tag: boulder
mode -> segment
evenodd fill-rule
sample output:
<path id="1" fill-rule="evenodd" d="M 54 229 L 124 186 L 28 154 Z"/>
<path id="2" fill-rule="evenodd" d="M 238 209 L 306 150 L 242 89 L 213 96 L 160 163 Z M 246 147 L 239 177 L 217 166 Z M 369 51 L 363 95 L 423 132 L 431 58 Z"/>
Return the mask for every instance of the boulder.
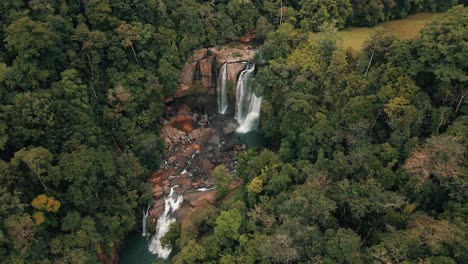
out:
<path id="1" fill-rule="evenodd" d="M 233 133 L 235 130 L 235 128 L 230 127 L 226 127 L 222 129 L 224 130 L 223 131 L 224 135 L 228 135 Z"/>
<path id="2" fill-rule="evenodd" d="M 165 195 L 166 193 L 166 195 L 170 193 L 170 189 L 171 189 L 170 185 L 170 181 L 166 180 L 164 181 L 163 182 L 163 191 Z"/>
<path id="3" fill-rule="evenodd" d="M 212 204 L 215 202 L 216 198 L 216 190 L 209 190 L 211 191 L 201 192 L 192 192 L 184 194 L 184 201 L 186 201 L 193 207 L 201 206 L 202 205 L 207 202 Z"/>
<path id="4" fill-rule="evenodd" d="M 204 159 L 206 160 L 203 160 L 201 165 L 203 170 L 207 172 L 212 172 L 215 166 L 214 165 L 210 160 Z"/>
<path id="5" fill-rule="evenodd" d="M 178 187 L 178 191 L 181 193 L 183 193 L 191 188 L 191 181 L 188 173 L 181 175 L 173 180 L 173 184 L 174 186 L 177 185 Z"/>
<path id="6" fill-rule="evenodd" d="M 170 150 L 171 149 L 175 146 L 180 144 L 184 144 L 189 138 L 187 137 L 186 133 L 169 125 L 167 125 L 163 127 L 163 128 L 160 135 L 164 140 L 166 144 L 166 150 Z"/>
<path id="7" fill-rule="evenodd" d="M 173 156 L 168 159 L 168 164 L 170 164 L 170 165 L 174 163 L 177 159 L 177 157 L 175 156 Z"/>
<path id="8" fill-rule="evenodd" d="M 193 122 L 197 122 L 198 120 L 199 114 L 197 113 L 193 113 L 192 118 Z"/>
<path id="9" fill-rule="evenodd" d="M 154 202 L 152 208 L 151 208 L 149 213 L 151 217 L 149 218 L 153 221 L 150 222 L 156 222 L 157 218 L 161 215 L 164 210 L 164 201 L 163 199 L 159 199 Z"/>
<path id="10" fill-rule="evenodd" d="M 198 182 L 193 182 L 192 184 L 191 182 L 191 186 L 193 189 L 197 189 L 200 188 L 201 184 Z"/>
<path id="11" fill-rule="evenodd" d="M 159 199 L 160 198 L 164 195 L 164 191 L 162 186 L 157 185 L 153 187 L 153 196 L 155 199 Z"/>
<path id="12" fill-rule="evenodd" d="M 202 115 L 200 119 L 200 123 L 204 124 L 208 123 L 208 115 Z"/>
<path id="13" fill-rule="evenodd" d="M 213 135 L 209 141 L 209 143 L 216 145 L 220 144 L 220 138 L 219 136 L 215 134 L 216 135 Z"/>

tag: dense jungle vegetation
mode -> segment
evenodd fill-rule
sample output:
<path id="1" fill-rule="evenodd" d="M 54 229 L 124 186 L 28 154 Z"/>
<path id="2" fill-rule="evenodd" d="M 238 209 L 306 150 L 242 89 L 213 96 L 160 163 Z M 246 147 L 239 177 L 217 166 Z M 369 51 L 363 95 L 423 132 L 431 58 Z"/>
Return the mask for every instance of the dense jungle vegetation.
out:
<path id="1" fill-rule="evenodd" d="M 468 263 L 467 217 L 468 213 L 466 147 L 468 143 L 467 95 L 468 13 L 464 1 L 450 0 L 212 0 L 208 1 L 184 0 L 11 0 L 0 2 L 0 225 L 0 263 L 98 263 L 113 255 L 128 232 L 135 227 L 137 212 L 153 198 L 147 178 L 161 165 L 164 143 L 158 136 L 165 98 L 173 95 L 178 87 L 180 68 L 192 51 L 203 46 L 227 43 L 255 30 L 261 43 L 258 55 L 259 68 L 255 81 L 257 92 L 263 96 L 261 132 L 272 141 L 271 150 L 251 151 L 240 156 L 236 175 L 228 175 L 220 168 L 215 171 L 219 192 L 228 196 L 218 208 L 208 205 L 192 218 L 192 224 L 187 226 L 173 225 L 164 240 L 179 252 L 174 261 L 178 263 Z M 336 30 L 351 25 L 371 25 L 422 11 L 445 12 L 428 24 L 415 40 L 403 40 L 378 32 L 367 42 L 358 55 L 342 47 Z M 242 188 L 229 195 L 223 182 L 232 176 L 243 179 Z"/>

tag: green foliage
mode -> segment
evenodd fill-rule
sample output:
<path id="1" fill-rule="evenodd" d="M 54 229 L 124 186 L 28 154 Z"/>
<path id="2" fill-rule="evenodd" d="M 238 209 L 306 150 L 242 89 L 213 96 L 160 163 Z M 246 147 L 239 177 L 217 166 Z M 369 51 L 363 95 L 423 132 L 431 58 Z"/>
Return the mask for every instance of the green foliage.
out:
<path id="1" fill-rule="evenodd" d="M 194 49 L 233 41 L 255 30 L 261 44 L 257 58 L 260 66 L 254 82 L 256 92 L 263 96 L 262 130 L 271 140 L 273 150 L 250 151 L 239 156 L 236 175 L 230 175 L 220 166 L 212 174 L 220 194 L 226 195 L 231 178 L 239 176 L 243 184 L 221 214 L 211 205 L 203 205 L 202 215 L 192 214 L 190 226 L 173 226 L 164 241 L 180 252 L 175 263 L 263 263 L 314 262 L 321 263 L 405 262 L 466 263 L 466 150 L 462 147 L 467 145 L 466 6 L 456 6 L 427 25 L 416 39 L 403 41 L 378 32 L 366 42 L 360 55 L 343 50 L 336 29 L 351 25 L 369 25 L 423 11 L 443 11 L 462 1 L 416 0 L 412 1 L 356 0 L 285 0 L 181 1 L 105 0 L 74 1 L 13 0 L 0 2 L 0 259 L 6 263 L 96 263 L 111 256 L 126 234 L 136 226 L 135 213 L 152 198 L 147 178 L 160 166 L 164 148 L 163 141 L 158 137 L 165 98 L 173 96 L 179 85 L 180 68 Z M 309 31 L 321 31 L 311 37 Z"/>
<path id="2" fill-rule="evenodd" d="M 214 230 L 217 238 L 224 244 L 229 244 L 238 240 L 240 236 L 240 228 L 242 224 L 242 217 L 241 213 L 238 209 L 234 208 L 227 211 L 223 211 L 220 216 L 216 220 L 216 225 Z"/>
<path id="3" fill-rule="evenodd" d="M 221 207 L 225 209 L 217 218 L 214 226 L 205 230 L 208 236 L 191 234 L 189 241 L 197 239 L 204 250 L 197 248 L 206 263 L 462 263 L 466 261 L 466 203 L 466 152 L 467 136 L 465 63 L 462 55 L 466 47 L 466 6 L 456 6 L 427 25 L 415 40 L 403 40 L 378 32 L 365 43 L 361 55 L 343 49 L 335 27 L 330 21 L 339 17 L 338 27 L 347 23 L 372 24 L 423 10 L 443 10 L 457 1 L 376 1 L 282 1 L 287 9 L 301 10 L 299 26 L 322 31 L 307 39 L 291 24 L 285 22 L 276 30 L 266 36 L 258 57 L 261 64 L 254 82 L 256 91 L 263 96 L 261 130 L 272 141 L 271 150 L 249 151 L 238 156 L 236 175 L 243 180 L 239 193 Z M 263 3 L 263 10 L 270 12 L 258 22 L 277 19 L 278 0 Z M 190 251 L 184 243 L 180 252 Z"/>
<path id="4" fill-rule="evenodd" d="M 315 31 L 318 31 L 321 25 L 327 22 L 334 21 L 338 28 L 342 28 L 346 23 L 348 18 L 352 13 L 352 8 L 351 3 L 347 0 L 328 0 L 324 1 L 310 0 L 301 0 L 299 2 L 301 6 L 300 13 L 304 18 L 301 22 L 301 26 L 307 29 L 311 29 Z"/>

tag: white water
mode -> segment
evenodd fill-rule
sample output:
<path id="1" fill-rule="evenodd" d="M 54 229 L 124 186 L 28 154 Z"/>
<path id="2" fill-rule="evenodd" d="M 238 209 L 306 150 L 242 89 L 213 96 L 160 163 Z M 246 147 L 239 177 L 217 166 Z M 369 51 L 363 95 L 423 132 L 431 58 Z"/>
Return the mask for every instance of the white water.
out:
<path id="1" fill-rule="evenodd" d="M 214 190 L 214 187 L 210 188 L 200 188 L 195 190 L 199 192 L 204 192 L 212 190 Z"/>
<path id="2" fill-rule="evenodd" d="M 220 70 L 220 71 L 217 83 L 217 95 L 218 113 L 223 114 L 223 116 L 226 112 L 228 107 L 227 86 L 227 63 L 224 63 Z"/>
<path id="3" fill-rule="evenodd" d="M 252 94 L 252 97 L 250 101 L 249 108 L 248 112 L 246 117 L 236 130 L 236 132 L 241 133 L 246 133 L 257 128 L 258 127 L 258 123 L 260 116 L 260 112 L 262 101 L 262 97 L 258 97 L 254 94 Z"/>
<path id="4" fill-rule="evenodd" d="M 260 110 L 262 102 L 262 98 L 256 96 L 251 87 L 251 80 L 254 74 L 255 64 L 248 64 L 245 70 L 241 72 L 237 83 L 236 92 L 236 105 L 235 118 L 238 122 L 239 126 L 236 130 L 236 132 L 241 133 L 245 133 L 252 130 L 256 129 L 258 125 L 258 121 L 260 116 Z"/>
<path id="5" fill-rule="evenodd" d="M 145 210 L 143 210 L 142 228 L 142 236 L 148 236 L 150 235 L 148 230 L 147 223 L 148 219 L 149 211 L 151 207 L 152 206 L 147 206 L 149 207 Z"/>
<path id="6" fill-rule="evenodd" d="M 162 246 L 160 240 L 169 230 L 170 224 L 176 221 L 175 217 L 173 216 L 173 212 L 179 208 L 183 201 L 183 196 L 174 193 L 174 189 L 178 185 L 171 187 L 169 195 L 165 199 L 165 207 L 164 211 L 157 221 L 156 226 L 156 233 L 153 237 L 150 243 L 149 247 L 149 251 L 154 254 L 157 254 L 159 258 L 167 259 L 171 252 L 171 248 L 166 248 Z"/>

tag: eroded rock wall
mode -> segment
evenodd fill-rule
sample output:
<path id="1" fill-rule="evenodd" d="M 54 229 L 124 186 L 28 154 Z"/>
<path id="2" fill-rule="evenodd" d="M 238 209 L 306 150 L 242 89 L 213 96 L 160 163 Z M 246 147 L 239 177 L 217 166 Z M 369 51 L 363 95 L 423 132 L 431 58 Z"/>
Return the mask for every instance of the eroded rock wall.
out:
<path id="1" fill-rule="evenodd" d="M 215 94 L 216 88 L 217 73 L 219 66 L 225 63 L 228 63 L 228 79 L 233 85 L 235 87 L 239 73 L 245 68 L 247 62 L 251 62 L 255 56 L 255 50 L 250 45 L 239 45 L 235 47 L 224 46 L 205 48 L 200 49 L 195 51 L 188 61 L 184 65 L 181 72 L 181 82 L 175 96 L 177 98 L 192 94 L 201 93 Z"/>

